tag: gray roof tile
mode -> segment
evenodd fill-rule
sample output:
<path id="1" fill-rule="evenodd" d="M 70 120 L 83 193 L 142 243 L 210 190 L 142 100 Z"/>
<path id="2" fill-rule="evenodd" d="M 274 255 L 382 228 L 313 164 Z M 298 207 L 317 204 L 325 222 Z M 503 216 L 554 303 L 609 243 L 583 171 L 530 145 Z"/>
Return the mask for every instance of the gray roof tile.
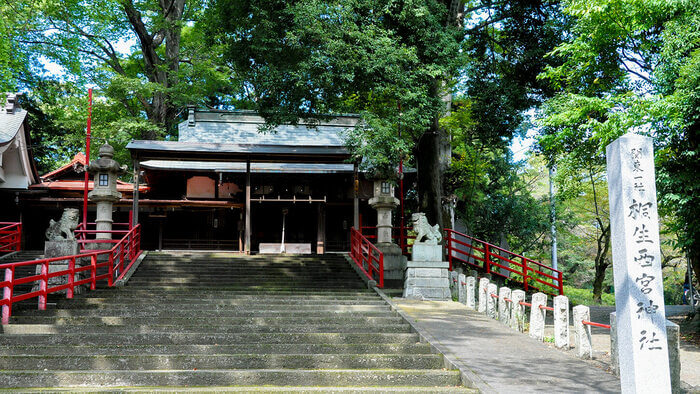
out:
<path id="1" fill-rule="evenodd" d="M 26 117 L 28 111 L 20 110 L 12 114 L 8 114 L 4 111 L 0 111 L 0 145 L 6 144 L 12 140 L 16 136 Z"/>

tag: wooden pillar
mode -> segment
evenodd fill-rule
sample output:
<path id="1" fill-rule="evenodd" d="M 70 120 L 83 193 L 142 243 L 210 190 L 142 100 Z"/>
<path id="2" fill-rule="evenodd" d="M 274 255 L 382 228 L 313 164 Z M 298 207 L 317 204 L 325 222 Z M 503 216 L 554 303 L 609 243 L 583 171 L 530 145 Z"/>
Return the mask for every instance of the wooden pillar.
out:
<path id="1" fill-rule="evenodd" d="M 135 226 L 139 223 L 139 219 L 138 215 L 139 211 L 139 182 L 140 162 L 137 158 L 133 162 L 133 183 L 134 187 L 133 191 L 132 208 L 132 225 Z"/>
<path id="2" fill-rule="evenodd" d="M 250 158 L 246 162 L 246 178 L 245 201 L 245 233 L 244 237 L 245 241 L 245 253 L 250 255 L 251 251 L 251 174 L 250 176 L 251 167 Z"/>
<path id="3" fill-rule="evenodd" d="M 353 225 L 356 230 L 361 232 L 359 221 L 359 200 L 358 196 L 359 192 L 359 178 L 358 163 L 354 163 L 353 171 L 354 175 L 353 187 L 354 187 L 353 212 Z"/>
<path id="4" fill-rule="evenodd" d="M 326 249 L 325 250 L 326 230 L 326 213 L 325 215 L 326 208 L 324 203 L 319 202 L 317 206 L 317 223 L 318 221 L 317 230 L 317 243 L 316 254 L 324 254 Z"/>

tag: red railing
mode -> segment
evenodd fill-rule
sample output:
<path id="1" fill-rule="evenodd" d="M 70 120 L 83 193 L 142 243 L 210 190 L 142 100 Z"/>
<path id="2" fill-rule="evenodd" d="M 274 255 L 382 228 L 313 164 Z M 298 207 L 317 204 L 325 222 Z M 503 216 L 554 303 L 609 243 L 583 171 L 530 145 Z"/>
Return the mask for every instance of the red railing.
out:
<path id="1" fill-rule="evenodd" d="M 127 231 L 123 238 L 115 241 L 115 245 L 106 250 L 99 250 L 72 256 L 64 256 L 30 261 L 0 264 L 0 270 L 4 269 L 4 280 L 0 285 L 3 289 L 3 296 L 0 302 L 2 309 L 2 324 L 9 324 L 13 304 L 27 299 L 38 298 L 38 310 L 45 310 L 47 297 L 51 293 L 66 290 L 67 298 L 73 298 L 74 290 L 76 286 L 89 284 L 91 290 L 95 290 L 97 281 L 107 280 L 108 287 L 114 286 L 114 280 L 122 279 L 141 253 L 140 242 L 140 224 Z M 37 283 L 39 289 L 22 294 L 14 295 L 14 286 Z M 40 266 L 40 274 L 35 274 L 17 278 L 17 269 L 23 267 L 35 267 Z M 49 264 L 56 261 L 68 261 L 68 269 L 49 273 Z M 66 283 L 54 285 L 49 285 L 49 279 L 62 276 L 66 277 Z M 90 273 L 88 278 L 76 280 L 75 276 L 82 272 Z M 89 264 L 83 265 L 80 264 L 89 260 Z M 88 241 L 85 236 L 81 236 L 84 241 Z M 103 269 L 105 273 L 97 273 Z"/>
<path id="2" fill-rule="evenodd" d="M 21 242 L 22 226 L 21 222 L 0 222 L 0 253 L 3 253 L 19 251 L 21 250 Z"/>
<path id="3" fill-rule="evenodd" d="M 80 223 L 74 232 L 80 248 L 81 253 L 84 252 L 88 252 L 98 250 L 109 250 L 113 245 L 121 241 L 118 239 L 99 239 L 95 236 L 98 234 L 123 235 L 128 234 L 131 228 L 131 223 L 113 223 L 112 228 L 122 228 L 124 229 L 112 230 L 94 230 L 86 229 L 83 223 Z M 107 244 L 102 247 L 93 246 L 91 249 L 89 245 L 99 245 L 102 244 Z M 90 226 L 96 226 L 96 223 L 86 223 Z"/>
<path id="4" fill-rule="evenodd" d="M 384 278 L 383 253 L 364 236 L 353 227 L 351 230 L 351 249 L 350 256 L 360 269 L 369 279 L 377 281 L 377 285 L 380 289 L 384 287 Z"/>
<path id="5" fill-rule="evenodd" d="M 410 255 L 409 250 L 412 244 L 408 244 L 409 240 L 415 239 L 415 235 L 408 234 L 412 229 L 412 227 L 403 227 L 403 232 L 401 231 L 401 227 L 392 227 L 392 238 L 401 249 L 403 254 L 407 256 Z M 362 226 L 361 229 L 362 235 L 368 239 L 374 241 L 377 239 L 377 226 Z"/>
<path id="6" fill-rule="evenodd" d="M 450 229 L 445 229 L 446 248 L 451 271 L 455 263 L 476 267 L 488 274 L 500 276 L 523 285 L 525 291 L 535 290 L 562 295 L 563 291 L 563 273 L 539 262 L 511 252 L 496 246 Z"/>
<path id="7" fill-rule="evenodd" d="M 611 326 L 606 324 L 589 321 L 582 320 L 581 323 L 584 325 L 593 326 L 607 329 L 611 329 Z"/>

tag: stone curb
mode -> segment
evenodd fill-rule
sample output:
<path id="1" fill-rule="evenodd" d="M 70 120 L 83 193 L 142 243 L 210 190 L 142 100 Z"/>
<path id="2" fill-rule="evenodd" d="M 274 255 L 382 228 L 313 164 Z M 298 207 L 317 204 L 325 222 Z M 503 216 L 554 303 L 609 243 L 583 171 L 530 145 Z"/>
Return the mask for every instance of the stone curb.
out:
<path id="1" fill-rule="evenodd" d="M 366 284 L 369 289 L 372 289 L 377 287 L 377 282 L 373 280 L 368 279 L 366 275 L 362 272 L 355 262 L 350 256 L 349 253 L 347 254 L 343 254 L 344 257 L 353 269 L 358 275 Z"/>
<path id="2" fill-rule="evenodd" d="M 412 330 L 419 335 L 421 342 L 425 342 L 429 344 L 434 351 L 442 355 L 444 359 L 445 367 L 449 369 L 456 369 L 460 371 L 461 380 L 463 385 L 467 387 L 476 389 L 482 393 L 496 393 L 498 392 L 473 371 L 469 367 L 465 361 L 460 359 L 446 348 L 440 344 L 439 340 L 426 331 L 419 328 L 414 320 L 402 310 L 385 294 L 380 289 L 375 287 L 374 290 L 384 301 L 388 303 L 392 310 L 405 320 L 411 326 Z"/>
<path id="3" fill-rule="evenodd" d="M 20 253 L 16 251 L 12 252 L 11 252 L 4 255 L 0 256 L 0 262 L 2 262 L 4 260 L 9 258 L 14 255 Z"/>
<path id="4" fill-rule="evenodd" d="M 141 255 L 137 259 L 126 274 L 122 279 L 116 281 L 114 284 L 115 287 L 123 287 L 128 281 L 138 268 L 143 260 L 144 260 L 149 252 L 147 251 L 142 251 Z"/>

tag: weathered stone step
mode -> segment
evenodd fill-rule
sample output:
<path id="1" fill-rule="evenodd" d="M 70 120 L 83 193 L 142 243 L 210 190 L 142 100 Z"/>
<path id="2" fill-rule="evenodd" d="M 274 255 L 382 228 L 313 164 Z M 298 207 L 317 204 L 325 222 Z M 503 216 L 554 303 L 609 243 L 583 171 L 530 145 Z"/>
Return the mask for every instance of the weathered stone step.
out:
<path id="1" fill-rule="evenodd" d="M 346 317 L 377 317 L 396 316 L 388 311 L 366 311 L 362 312 L 352 311 L 320 311 L 316 310 L 298 311 L 287 309 L 280 311 L 259 310 L 255 311 L 247 310 L 232 311 L 228 310 L 185 311 L 177 310 L 114 310 L 108 311 L 104 310 L 66 309 L 49 309 L 42 311 L 33 309 L 20 312 L 24 316 L 42 316 L 65 317 L 95 316 L 112 317 L 132 317 L 149 318 L 154 317 L 158 318 L 165 317 L 197 317 L 201 318 L 236 317 L 295 317 L 301 319 L 309 317 L 326 317 L 336 315 Z"/>
<path id="2" fill-rule="evenodd" d="M 246 286 L 240 285 L 214 285 L 204 283 L 200 285 L 166 285 L 146 284 L 131 284 L 127 285 L 128 288 L 147 289 L 152 289 L 155 291 L 185 291 L 189 290 L 194 291 L 222 290 L 229 291 L 274 291 L 281 292 L 285 291 L 290 292 L 310 292 L 314 293 L 331 292 L 341 292 L 354 289 L 358 290 L 365 287 L 364 283 L 350 284 L 344 284 L 340 286 L 329 285 L 325 286 L 318 285 L 310 286 L 301 284 L 297 285 L 292 284 L 275 286 L 271 286 L 263 284 L 251 284 Z"/>
<path id="3" fill-rule="evenodd" d="M 149 354 L 147 355 L 85 356 L 7 356 L 0 358 L 0 369 L 5 371 L 14 370 L 41 370 L 45 369 L 60 370 L 184 370 L 207 369 L 272 369 L 276 368 L 291 369 L 437 369 L 445 367 L 442 356 L 435 354 L 410 354 L 406 355 L 364 354 L 277 354 L 270 355 L 250 354 L 162 355 Z"/>
<path id="4" fill-rule="evenodd" d="M 37 315 L 33 316 L 20 316 L 11 317 L 11 324 L 43 324 L 66 325 L 134 325 L 143 323 L 145 319 L 137 317 L 84 316 L 80 317 L 57 317 Z M 370 325 L 393 324 L 405 323 L 401 317 L 388 316 L 376 317 L 353 316 L 337 315 L 339 316 L 315 317 L 306 317 L 303 322 L 309 324 L 358 324 L 362 323 Z M 286 324 L 299 324 L 301 320 L 297 317 L 219 317 L 209 320 L 210 323 L 233 325 L 240 325 L 244 324 L 257 325 Z M 155 325 L 201 325 L 201 318 L 197 316 L 185 316 L 183 317 L 165 317 L 149 318 L 148 323 Z"/>
<path id="5" fill-rule="evenodd" d="M 190 300 L 197 301 L 234 300 L 236 301 L 255 302 L 261 300 L 266 300 L 271 302 L 284 301 L 294 302 L 301 301 L 375 301 L 381 299 L 375 294 L 366 293 L 362 295 L 350 296 L 334 295 L 326 296 L 322 295 L 272 294 L 259 295 L 239 294 L 234 292 L 223 294 L 206 294 L 195 293 L 185 294 L 178 292 L 158 294 L 157 299 L 163 302 L 168 302 L 180 300 L 186 302 Z M 95 303 L 101 303 L 108 300 L 111 302 L 127 302 L 157 298 L 144 292 L 135 293 L 121 292 L 114 290 L 110 294 L 90 292 L 76 297 L 71 300 L 65 299 L 66 303 L 82 302 Z"/>
<path id="6" fill-rule="evenodd" d="M 40 344 L 53 345 L 63 344 L 76 345 L 113 345 L 127 343 L 131 345 L 156 344 L 195 344 L 199 345 L 241 343 L 303 343 L 352 344 L 385 343 L 406 344 L 419 342 L 417 334 L 411 333 L 374 333 L 370 331 L 366 333 L 233 333 L 229 334 L 209 333 L 193 333 L 107 334 L 94 334 L 90 333 L 76 334 L 24 334 L 10 335 L 4 334 L 0 336 L 0 345 L 36 345 Z"/>
<path id="7" fill-rule="evenodd" d="M 286 312 L 290 311 L 299 312 L 310 311 L 319 312 L 324 311 L 332 313 L 353 312 L 368 312 L 381 311 L 390 312 L 391 310 L 387 304 L 360 304 L 356 305 L 308 304 L 298 305 L 294 304 L 286 305 L 261 303 L 261 304 L 228 305 L 220 304 L 207 304 L 203 305 L 181 304 L 183 305 L 176 304 L 177 308 L 165 308 L 163 303 L 148 303 L 135 306 L 128 304 L 104 304 L 80 306 L 76 309 L 72 309 L 62 308 L 63 311 L 87 312 L 99 310 L 99 313 L 108 315 L 112 312 L 129 311 L 135 311 L 140 312 L 147 311 L 186 314 L 198 314 L 210 312 L 252 312 L 256 311 L 279 312 Z M 45 311 L 36 311 L 36 314 L 40 314 Z M 46 312 L 59 311 L 55 309 Z"/>
<path id="8" fill-rule="evenodd" d="M 67 356 L 74 355 L 82 356 L 101 355 L 135 355 L 158 354 L 178 354 L 182 355 L 205 354 L 241 354 L 245 353 L 256 354 L 402 354 L 431 354 L 433 349 L 426 343 L 419 343 L 397 344 L 392 343 L 350 344 L 296 343 L 252 343 L 248 344 L 226 345 L 217 344 L 203 345 L 159 345 L 155 344 L 137 345 L 130 344 L 102 345 L 18 345 L 0 347 L 0 356 L 37 355 Z"/>
<path id="9" fill-rule="evenodd" d="M 409 386 L 418 387 L 455 386 L 461 383 L 459 371 L 429 370 L 367 370 L 363 369 L 313 370 L 258 369 L 246 370 L 201 370 L 136 371 L 7 371 L 0 375 L 0 386 L 6 388 L 35 387 L 74 387 L 87 386 L 110 387 L 133 386 L 209 386 L 216 385 L 227 386 L 231 385 L 248 386 L 362 386 Z"/>
<path id="10" fill-rule="evenodd" d="M 313 296 L 320 297 L 340 297 L 369 296 L 376 298 L 378 297 L 375 292 L 368 289 L 342 289 L 306 290 L 268 290 L 264 289 L 256 290 L 223 290 L 216 287 L 209 289 L 198 289 L 189 291 L 183 287 L 174 286 L 167 290 L 157 288 L 151 289 L 144 287 L 133 287 L 128 285 L 122 288 L 105 288 L 92 291 L 86 294 L 96 297 L 107 294 L 111 297 L 130 296 L 144 297 L 145 296 L 155 297 L 162 296 L 171 296 L 175 295 L 184 297 L 200 295 L 203 297 L 237 297 L 244 296 L 265 298 L 266 297 L 284 297 L 288 296 L 307 297 Z"/>
<path id="11" fill-rule="evenodd" d="M 323 279 L 303 278 L 290 278 L 279 276 L 262 277 L 250 276 L 239 276 L 231 277 L 221 276 L 219 277 L 202 278 L 192 277 L 133 278 L 130 281 L 132 286 L 140 285 L 155 286 L 159 285 L 182 284 L 189 286 L 210 286 L 213 284 L 223 286 L 234 285 L 243 287 L 247 286 L 264 284 L 265 286 L 280 287 L 318 287 L 323 288 L 332 287 L 336 288 L 341 287 L 358 287 L 362 285 L 358 278 L 349 279 L 345 278 L 328 277 Z"/>
<path id="12" fill-rule="evenodd" d="M 157 325 L 150 323 L 146 325 L 64 325 L 42 324 L 9 324 L 3 326 L 3 335 L 56 334 L 91 333 L 89 334 L 106 333 L 112 334 L 121 333 L 127 334 L 172 333 L 306 333 L 361 333 L 369 331 L 365 324 L 306 324 L 302 323 L 292 324 L 248 325 L 220 325 L 215 319 L 204 321 L 197 325 Z M 411 332 L 410 326 L 405 323 L 376 325 L 371 328 L 372 333 L 406 333 Z"/>
<path id="13" fill-rule="evenodd" d="M 172 306 L 205 305 L 215 308 L 227 306 L 241 306 L 257 308 L 264 306 L 269 306 L 274 307 L 280 305 L 305 306 L 338 306 L 353 305 L 376 306 L 384 306 L 388 305 L 382 300 L 376 298 L 372 299 L 356 300 L 351 299 L 343 300 L 311 299 L 313 300 L 295 299 L 280 299 L 272 300 L 263 298 L 256 300 L 245 299 L 241 300 L 229 299 L 213 299 L 173 298 L 167 300 L 167 304 Z M 135 298 L 129 299 L 111 298 L 85 298 L 87 299 L 73 300 L 64 299 L 58 302 L 58 307 L 66 309 L 73 309 L 82 308 L 86 309 L 103 308 L 108 308 L 115 305 L 126 306 L 137 308 L 143 306 L 151 305 L 163 307 L 164 299 L 151 299 Z"/>
<path id="14" fill-rule="evenodd" d="M 424 394 L 439 393 L 469 393 L 478 394 L 479 390 L 463 387 L 452 386 L 442 387 L 398 387 L 376 386 L 370 387 L 366 386 L 332 387 L 328 386 L 318 387 L 294 387 L 290 386 L 276 387 L 244 386 L 220 386 L 198 387 L 155 387 L 151 386 L 138 388 L 139 387 L 119 387 L 118 390 L 98 387 L 71 387 L 69 392 L 113 392 L 126 393 L 138 392 L 159 393 L 163 392 L 172 393 L 179 393 L 202 392 L 219 393 L 224 392 L 265 394 L 269 393 L 282 394 L 310 394 L 325 393 L 342 394 L 347 393 L 358 394 L 391 393 L 395 392 L 404 393 L 420 393 Z M 40 388 L 24 388 L 20 390 L 4 390 L 4 392 L 39 392 L 43 393 L 64 392 L 69 390 L 60 390 Z"/>

